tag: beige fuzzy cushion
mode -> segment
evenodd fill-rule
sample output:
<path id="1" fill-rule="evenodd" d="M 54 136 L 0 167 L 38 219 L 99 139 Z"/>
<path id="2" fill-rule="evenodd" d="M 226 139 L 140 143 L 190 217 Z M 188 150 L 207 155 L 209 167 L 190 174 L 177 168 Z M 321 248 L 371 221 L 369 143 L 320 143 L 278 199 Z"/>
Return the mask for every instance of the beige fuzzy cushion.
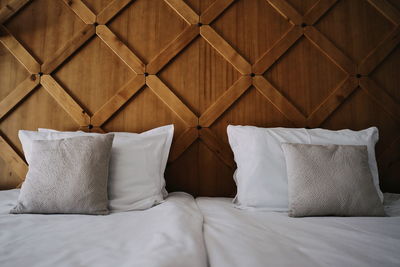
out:
<path id="1" fill-rule="evenodd" d="M 375 187 L 374 187 L 372 175 L 368 163 L 368 154 L 366 146 L 339 145 L 327 145 L 289 144 L 282 144 L 286 162 L 288 178 L 289 202 L 289 216 L 295 217 L 333 215 L 340 216 L 384 216 L 384 210 Z"/>
<path id="2" fill-rule="evenodd" d="M 42 213 L 46 214 L 57 213 L 98 214 L 108 214 L 107 182 L 110 153 L 114 135 L 108 133 L 107 135 L 83 137 L 76 137 L 58 140 L 41 140 L 33 141 L 32 146 L 32 156 L 29 163 L 29 170 L 25 181 L 22 186 L 17 204 L 9 213 Z"/>

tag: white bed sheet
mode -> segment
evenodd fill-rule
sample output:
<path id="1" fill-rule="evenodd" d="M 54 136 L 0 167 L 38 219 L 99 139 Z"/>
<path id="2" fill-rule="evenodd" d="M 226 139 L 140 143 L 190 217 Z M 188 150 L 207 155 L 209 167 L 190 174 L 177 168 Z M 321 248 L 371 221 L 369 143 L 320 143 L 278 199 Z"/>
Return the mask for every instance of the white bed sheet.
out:
<path id="1" fill-rule="evenodd" d="M 204 216 L 204 235 L 209 261 L 211 267 L 256 266 L 341 266 L 380 266 L 400 266 L 400 204 L 399 195 L 386 195 L 385 209 L 387 213 L 394 217 L 324 217 L 290 218 L 285 212 L 273 212 L 250 210 L 239 210 L 233 206 L 232 199 L 224 198 L 200 198 L 196 200 Z"/>
<path id="2" fill-rule="evenodd" d="M 201 267 L 207 266 L 207 258 L 204 243 L 202 229 L 203 219 L 194 199 L 190 195 L 183 193 L 174 193 L 169 196 L 164 203 L 144 211 L 135 211 L 115 213 L 104 216 L 80 215 L 12 215 L 7 213 L 15 203 L 18 196 L 18 190 L 0 191 L 0 267 L 11 266 L 15 267 L 22 266 L 109 266 L 113 267 L 128 266 L 170 266 L 174 267 L 185 266 L 190 262 L 190 266 Z"/>

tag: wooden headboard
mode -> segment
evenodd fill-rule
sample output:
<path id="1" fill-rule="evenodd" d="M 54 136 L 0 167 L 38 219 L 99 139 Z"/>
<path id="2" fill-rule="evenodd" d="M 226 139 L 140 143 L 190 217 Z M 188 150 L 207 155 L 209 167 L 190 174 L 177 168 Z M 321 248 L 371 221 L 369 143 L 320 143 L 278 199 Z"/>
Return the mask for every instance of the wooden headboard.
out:
<path id="1" fill-rule="evenodd" d="M 382 189 L 400 193 L 400 0 L 134 0 L 0 0 L 0 189 L 13 188 L 23 181 L 27 167 L 17 135 L 19 129 L 53 128 L 58 130 L 115 131 L 141 132 L 158 126 L 174 123 L 176 131 L 166 175 L 168 190 L 183 190 L 198 196 L 232 196 L 236 191 L 232 176 L 235 166 L 226 135 L 226 125 L 231 124 L 294 127 L 321 127 L 331 129 L 349 128 L 356 130 L 375 125 L 379 127 L 380 135 L 377 151 Z"/>

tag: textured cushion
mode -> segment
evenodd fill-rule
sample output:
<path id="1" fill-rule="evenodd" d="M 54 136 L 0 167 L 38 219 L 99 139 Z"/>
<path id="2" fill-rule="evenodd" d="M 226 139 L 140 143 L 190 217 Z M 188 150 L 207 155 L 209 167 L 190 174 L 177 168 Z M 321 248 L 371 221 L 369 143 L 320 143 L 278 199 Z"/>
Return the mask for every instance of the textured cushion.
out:
<path id="1" fill-rule="evenodd" d="M 384 212 L 382 204 L 373 183 L 373 178 L 368 163 L 368 154 L 366 146 L 341 145 L 318 145 L 296 144 L 282 144 L 282 148 L 284 152 L 287 167 L 289 198 L 289 216 L 295 217 L 327 215 L 348 216 L 383 216 Z"/>
<path id="2" fill-rule="evenodd" d="M 174 131 L 174 125 L 168 125 L 149 130 L 140 134 L 134 133 L 117 132 L 113 133 L 115 136 L 112 147 L 111 153 L 108 189 L 109 203 L 110 210 L 114 212 L 147 209 L 156 204 L 161 203 L 166 195 L 164 173 L 166 166 Z M 59 132 L 54 130 L 38 128 L 40 132 L 19 130 L 19 136 L 26 159 L 30 159 L 31 144 L 32 140 L 55 140 L 78 136 L 96 136 L 100 135 L 96 133 L 72 132 Z"/>
<path id="3" fill-rule="evenodd" d="M 25 181 L 22 186 L 17 204 L 10 212 L 13 213 L 42 213 L 46 214 L 57 213 L 100 214 L 107 214 L 108 210 L 107 185 L 110 153 L 114 135 L 108 134 L 104 135 L 83 137 L 76 137 L 57 140 L 38 140 L 32 141 L 32 150 L 31 156 L 28 161 L 29 165 L 29 170 Z"/>
<path id="4" fill-rule="evenodd" d="M 369 166 L 374 178 L 374 183 L 378 194 L 382 196 L 379 186 L 379 179 L 377 166 L 375 158 L 375 145 L 378 140 L 378 129 L 374 127 L 359 131 L 345 130 L 334 131 L 330 130 L 320 129 L 288 128 L 263 128 L 251 126 L 235 126 L 229 125 L 227 130 L 230 145 L 233 151 L 237 168 L 234 177 L 237 187 L 237 194 L 234 202 L 236 207 L 243 209 L 254 209 L 274 211 L 288 211 L 288 187 L 285 160 L 281 146 L 282 143 L 295 143 L 325 145 L 331 144 L 344 145 L 364 145 L 368 146 Z"/>

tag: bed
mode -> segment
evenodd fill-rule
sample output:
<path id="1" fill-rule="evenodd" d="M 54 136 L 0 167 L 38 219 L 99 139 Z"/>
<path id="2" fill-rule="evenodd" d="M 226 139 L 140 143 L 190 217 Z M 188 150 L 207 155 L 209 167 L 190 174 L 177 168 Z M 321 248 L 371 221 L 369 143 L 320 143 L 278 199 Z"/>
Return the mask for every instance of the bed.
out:
<path id="1" fill-rule="evenodd" d="M 185 193 L 171 193 L 163 203 L 144 211 L 136 211 L 112 213 L 104 216 L 80 215 L 40 215 L 26 214 L 18 215 L 8 214 L 18 198 L 19 189 L 0 191 L 0 266 L 124 266 L 169 266 L 173 267 L 186 266 L 189 261 L 191 266 L 202 267 L 207 265 L 207 261 L 202 232 L 202 217 L 193 198 Z"/>
<path id="2" fill-rule="evenodd" d="M 204 235 L 210 266 L 230 266 L 364 266 L 400 266 L 400 195 L 390 194 L 385 194 L 385 212 L 391 217 L 316 217 L 294 218 L 288 217 L 287 212 L 278 212 L 250 210 L 241 210 L 234 207 L 230 198 L 197 198 L 196 200 L 204 217 Z"/>

